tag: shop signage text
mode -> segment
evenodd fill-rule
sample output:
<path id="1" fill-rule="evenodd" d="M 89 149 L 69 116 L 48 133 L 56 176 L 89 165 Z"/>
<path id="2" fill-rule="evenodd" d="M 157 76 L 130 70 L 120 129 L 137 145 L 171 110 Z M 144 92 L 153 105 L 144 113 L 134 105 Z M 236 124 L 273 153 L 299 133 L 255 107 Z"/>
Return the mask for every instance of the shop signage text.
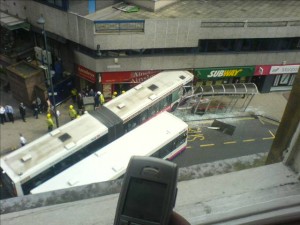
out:
<path id="1" fill-rule="evenodd" d="M 87 80 L 93 83 L 97 82 L 96 81 L 96 72 L 93 71 L 80 65 L 79 64 L 77 68 L 78 76 L 82 77 L 82 78 Z"/>
<path id="2" fill-rule="evenodd" d="M 101 74 L 102 78 L 102 83 L 140 83 L 146 80 L 160 72 L 161 71 L 156 71 L 152 70 L 154 71 L 135 71 L 115 72 L 105 72 Z"/>
<path id="3" fill-rule="evenodd" d="M 273 75 L 280 74 L 293 74 L 297 73 L 300 67 L 300 65 L 257 65 L 255 69 L 254 75 L 258 76 L 265 75 L 270 75 L 275 74 Z"/>
<path id="4" fill-rule="evenodd" d="M 157 74 L 160 71 L 139 71 L 137 72 L 132 72 L 132 77 L 131 82 L 134 83 L 141 83 L 153 76 Z"/>
<path id="5" fill-rule="evenodd" d="M 286 65 L 284 66 L 272 66 L 270 72 L 270 74 L 278 74 L 293 73 L 297 73 L 299 69 L 299 65 Z"/>
<path id="6" fill-rule="evenodd" d="M 210 72 L 211 73 L 207 75 L 208 78 L 213 77 L 233 77 L 238 76 L 239 73 L 242 72 L 242 69 L 238 69 L 240 70 L 214 70 Z"/>
<path id="7" fill-rule="evenodd" d="M 217 78 L 228 77 L 238 77 L 249 76 L 253 76 L 254 68 L 255 67 L 239 67 L 237 68 L 221 68 L 203 69 L 195 69 L 196 74 L 199 79 Z"/>

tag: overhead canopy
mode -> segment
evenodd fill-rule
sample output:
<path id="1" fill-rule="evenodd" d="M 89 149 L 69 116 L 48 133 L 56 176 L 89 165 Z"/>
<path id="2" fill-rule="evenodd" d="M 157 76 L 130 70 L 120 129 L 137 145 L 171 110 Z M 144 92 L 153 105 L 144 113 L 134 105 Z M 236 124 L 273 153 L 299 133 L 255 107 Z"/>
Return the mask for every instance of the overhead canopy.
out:
<path id="1" fill-rule="evenodd" d="M 1 25 L 9 30 L 24 29 L 28 31 L 30 30 L 30 24 L 21 19 L 18 18 L 10 15 L 6 13 L 1 11 L 0 14 L 0 19 Z"/>
<path id="2" fill-rule="evenodd" d="M 201 86 L 196 89 L 194 93 L 194 95 L 217 95 L 236 94 L 248 94 L 252 95 L 253 94 L 257 94 L 258 92 L 256 85 L 253 83 L 238 83 L 234 84 L 227 84 L 217 85 Z"/>

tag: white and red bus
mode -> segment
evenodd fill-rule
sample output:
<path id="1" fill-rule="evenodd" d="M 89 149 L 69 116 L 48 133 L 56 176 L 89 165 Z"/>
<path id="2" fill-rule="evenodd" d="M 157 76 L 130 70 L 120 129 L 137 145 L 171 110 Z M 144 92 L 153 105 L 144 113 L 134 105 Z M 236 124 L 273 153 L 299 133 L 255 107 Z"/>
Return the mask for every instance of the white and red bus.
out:
<path id="1" fill-rule="evenodd" d="M 130 159 L 133 156 L 151 156 L 171 160 L 186 149 L 187 139 L 188 125 L 177 117 L 167 112 L 164 112 L 131 131 L 82 160 L 39 186 L 30 191 L 34 194 L 46 192 L 63 189 L 95 183 L 107 181 L 116 179 L 122 176 L 125 172 Z"/>
<path id="2" fill-rule="evenodd" d="M 21 196 L 27 194 L 33 189 L 52 177 L 113 141 L 163 111 L 169 110 L 180 101 L 180 99 L 185 92 L 184 88 L 193 82 L 194 75 L 187 71 L 168 71 L 161 72 L 110 101 L 94 111 L 86 113 L 79 118 L 72 121 L 35 140 L 19 149 L 5 156 L 0 159 L 0 165 L 1 181 L 4 187 L 13 196 Z"/>

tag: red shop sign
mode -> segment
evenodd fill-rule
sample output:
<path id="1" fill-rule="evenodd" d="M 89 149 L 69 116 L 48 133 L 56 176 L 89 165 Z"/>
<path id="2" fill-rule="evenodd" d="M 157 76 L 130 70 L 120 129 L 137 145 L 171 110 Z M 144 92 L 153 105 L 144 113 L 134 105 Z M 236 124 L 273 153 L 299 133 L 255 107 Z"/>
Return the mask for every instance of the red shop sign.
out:
<path id="1" fill-rule="evenodd" d="M 131 77 L 131 72 L 103 72 L 105 73 L 101 73 L 101 80 L 103 84 L 108 83 L 116 83 L 129 82 Z"/>
<path id="2" fill-rule="evenodd" d="M 96 83 L 96 72 L 93 71 L 80 65 L 78 65 L 77 68 L 77 72 L 78 76 L 89 81 L 93 83 Z"/>
<path id="3" fill-rule="evenodd" d="M 146 80 L 160 72 L 161 71 L 154 71 L 150 70 L 152 71 L 138 71 L 114 72 L 108 72 L 102 73 L 102 75 L 101 79 L 103 84 L 108 83 L 126 83 L 124 82 L 131 83 L 140 83 Z"/>
<path id="4" fill-rule="evenodd" d="M 268 75 L 270 74 L 271 65 L 258 65 L 260 66 L 256 66 L 255 69 L 254 74 L 255 76 Z"/>

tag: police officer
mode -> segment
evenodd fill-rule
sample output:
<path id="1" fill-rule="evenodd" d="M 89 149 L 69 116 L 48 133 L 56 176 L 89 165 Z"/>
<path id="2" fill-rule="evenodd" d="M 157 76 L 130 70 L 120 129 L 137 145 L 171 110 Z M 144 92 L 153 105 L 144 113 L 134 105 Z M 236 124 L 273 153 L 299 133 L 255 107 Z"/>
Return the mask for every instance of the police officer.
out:
<path id="1" fill-rule="evenodd" d="M 48 132 L 51 132 L 53 129 L 54 123 L 51 117 L 51 114 L 47 114 L 47 118 Z"/>
<path id="2" fill-rule="evenodd" d="M 78 89 L 74 88 L 71 90 L 71 94 L 73 103 L 77 102 L 76 101 L 77 94 L 77 90 Z"/>
<path id="3" fill-rule="evenodd" d="M 115 99 L 113 98 L 117 97 L 117 92 L 115 90 L 113 93 L 112 99 Z"/>
<path id="4" fill-rule="evenodd" d="M 103 95 L 99 90 L 98 94 L 99 92 L 99 100 L 101 105 L 103 105 L 105 102 L 105 100 Z"/>
<path id="5" fill-rule="evenodd" d="M 71 118 L 71 120 L 76 119 L 77 115 L 77 113 L 72 104 L 71 106 L 70 104 L 69 109 L 69 114 Z"/>

